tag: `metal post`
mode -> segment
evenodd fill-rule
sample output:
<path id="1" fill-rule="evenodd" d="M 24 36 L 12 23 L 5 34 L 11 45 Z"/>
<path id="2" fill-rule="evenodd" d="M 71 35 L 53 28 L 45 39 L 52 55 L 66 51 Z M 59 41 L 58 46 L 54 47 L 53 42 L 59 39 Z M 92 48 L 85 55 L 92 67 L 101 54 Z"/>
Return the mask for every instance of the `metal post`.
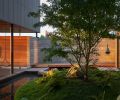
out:
<path id="1" fill-rule="evenodd" d="M 36 38 L 38 38 L 38 33 L 36 31 Z"/>
<path id="2" fill-rule="evenodd" d="M 14 38 L 13 27 L 14 27 L 12 23 L 11 26 L 11 39 L 10 43 L 11 51 L 10 49 L 11 53 L 11 74 L 15 73 L 14 72 Z"/>
<path id="3" fill-rule="evenodd" d="M 119 68 L 119 36 L 117 36 L 117 68 Z"/>

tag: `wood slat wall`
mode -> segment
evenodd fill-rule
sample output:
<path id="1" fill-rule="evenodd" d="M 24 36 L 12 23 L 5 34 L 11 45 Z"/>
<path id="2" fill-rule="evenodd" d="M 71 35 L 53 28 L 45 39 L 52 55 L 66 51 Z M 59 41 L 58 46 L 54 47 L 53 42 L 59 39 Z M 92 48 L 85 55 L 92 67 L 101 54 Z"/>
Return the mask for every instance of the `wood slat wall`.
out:
<path id="1" fill-rule="evenodd" d="M 99 54 L 98 59 L 98 64 L 101 66 L 115 67 L 116 67 L 116 59 L 117 53 L 116 55 L 117 50 L 116 46 L 117 44 L 116 43 L 116 39 L 101 39 L 103 40 L 99 43 L 98 47 L 99 51 L 98 49 Z M 106 54 L 105 51 L 106 53 L 107 43 L 110 51 L 110 54 Z"/>
<path id="2" fill-rule="evenodd" d="M 30 65 L 28 63 L 28 59 L 29 59 L 27 55 L 29 51 L 28 50 L 28 41 L 29 43 L 28 39 L 31 37 L 21 36 L 23 37 L 19 36 L 15 36 L 14 39 L 14 59 L 15 63 L 14 61 L 15 66 L 25 66 Z M 1 47 L 0 52 L 0 64 L 3 65 L 8 65 L 6 64 L 10 63 L 10 37 L 6 36 L 8 37 L 1 36 L 0 39 L 0 49 Z M 6 43 L 6 50 L 5 47 L 5 41 Z M 6 56 L 5 58 L 5 54 L 6 52 Z"/>

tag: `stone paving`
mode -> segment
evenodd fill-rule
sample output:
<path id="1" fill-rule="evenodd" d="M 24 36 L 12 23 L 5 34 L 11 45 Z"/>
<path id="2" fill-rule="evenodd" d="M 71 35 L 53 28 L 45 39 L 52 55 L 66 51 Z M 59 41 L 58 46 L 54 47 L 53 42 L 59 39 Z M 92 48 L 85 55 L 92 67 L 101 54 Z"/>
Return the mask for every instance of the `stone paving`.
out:
<path id="1" fill-rule="evenodd" d="M 5 68 L 1 67 L 3 68 L 0 67 L 0 78 L 1 78 L 11 75 L 10 72 L 10 68 Z M 16 73 L 20 71 L 23 71 L 23 69 L 14 69 L 14 73 Z"/>
<path id="2" fill-rule="evenodd" d="M 115 67 L 98 67 L 98 69 L 102 70 L 115 71 L 120 71 L 120 69 L 119 69 Z"/>
<path id="3" fill-rule="evenodd" d="M 25 71 L 34 71 L 32 72 L 36 71 L 34 72 L 39 71 L 37 72 L 41 73 L 48 70 L 48 68 L 24 68 L 20 69 L 18 68 L 14 68 L 14 74 Z M 9 66 L 9 68 L 2 67 L 2 69 L 0 66 L 0 79 L 4 78 L 11 75 L 10 72 L 11 71 Z"/>
<path id="4" fill-rule="evenodd" d="M 22 71 L 37 71 L 41 73 L 41 72 L 49 70 L 48 69 L 48 67 L 40 67 L 42 68 L 38 67 L 36 68 L 24 68 L 20 69 L 18 68 L 14 68 L 14 73 L 18 73 Z M 10 72 L 10 66 L 9 68 L 5 67 L 0 67 L 0 79 L 1 79 L 10 75 L 11 75 Z M 109 70 L 120 71 L 120 69 L 114 68 L 102 67 L 98 67 L 98 69 L 103 70 Z"/>

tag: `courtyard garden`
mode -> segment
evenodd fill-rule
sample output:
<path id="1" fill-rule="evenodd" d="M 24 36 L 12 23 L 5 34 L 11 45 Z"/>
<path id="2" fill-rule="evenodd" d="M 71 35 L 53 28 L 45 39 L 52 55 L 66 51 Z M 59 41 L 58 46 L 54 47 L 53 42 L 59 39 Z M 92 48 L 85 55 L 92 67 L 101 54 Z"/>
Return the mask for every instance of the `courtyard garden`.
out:
<path id="1" fill-rule="evenodd" d="M 120 72 L 112 71 L 101 71 L 97 69 L 90 69 L 88 73 L 89 77 L 90 78 L 86 81 L 85 81 L 80 77 L 74 77 L 70 78 L 66 77 L 67 70 L 59 71 L 54 71 L 52 76 L 48 76 L 36 79 L 26 84 L 22 87 L 18 89 L 15 96 L 15 100 L 120 100 L 119 95 L 120 97 Z"/>
<path id="2" fill-rule="evenodd" d="M 49 48 L 44 48 L 45 56 L 44 54 L 45 61 L 51 61 L 55 57 L 60 57 L 65 59 L 72 66 L 69 70 L 64 70 L 58 71 L 60 70 L 49 71 L 41 77 L 35 80 L 30 82 L 22 87 L 17 91 L 15 96 L 15 100 L 120 100 L 120 71 L 102 71 L 96 68 L 92 68 L 89 66 L 96 66 L 98 59 L 99 54 L 98 45 L 103 38 L 109 38 L 117 40 L 117 48 L 119 44 L 118 40 L 119 38 L 120 24 L 120 17 L 119 13 L 120 9 L 120 4 L 119 0 L 91 0 L 47 0 L 48 4 L 43 3 L 40 8 L 38 12 L 31 12 L 30 15 L 34 17 L 39 16 L 43 16 L 43 21 L 39 22 L 34 25 L 36 27 L 41 27 L 47 25 L 51 26 L 54 30 L 48 36 L 52 42 L 52 46 Z M 103 51 L 107 57 L 111 53 L 107 45 L 106 51 Z M 117 67 L 119 68 L 119 58 L 117 55 Z M 106 58 L 102 58 L 105 64 Z M 117 50 L 116 54 L 119 55 Z M 107 64 L 110 62 L 106 63 Z"/>

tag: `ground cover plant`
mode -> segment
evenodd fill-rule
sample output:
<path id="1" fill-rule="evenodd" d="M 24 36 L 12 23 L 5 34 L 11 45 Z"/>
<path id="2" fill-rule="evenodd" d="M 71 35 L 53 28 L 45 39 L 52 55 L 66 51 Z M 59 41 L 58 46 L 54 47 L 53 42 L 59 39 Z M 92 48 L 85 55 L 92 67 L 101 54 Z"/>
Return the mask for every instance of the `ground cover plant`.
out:
<path id="1" fill-rule="evenodd" d="M 43 77 L 30 82 L 19 89 L 18 90 L 15 96 L 15 100 L 68 100 L 66 99 L 71 100 L 117 100 L 117 98 L 120 94 L 120 72 L 110 71 L 101 71 L 97 69 L 92 70 L 90 69 L 88 74 L 90 76 L 88 81 L 81 80 L 78 78 L 67 78 L 66 75 L 67 71 L 58 71 L 54 72 L 52 76 Z"/>

